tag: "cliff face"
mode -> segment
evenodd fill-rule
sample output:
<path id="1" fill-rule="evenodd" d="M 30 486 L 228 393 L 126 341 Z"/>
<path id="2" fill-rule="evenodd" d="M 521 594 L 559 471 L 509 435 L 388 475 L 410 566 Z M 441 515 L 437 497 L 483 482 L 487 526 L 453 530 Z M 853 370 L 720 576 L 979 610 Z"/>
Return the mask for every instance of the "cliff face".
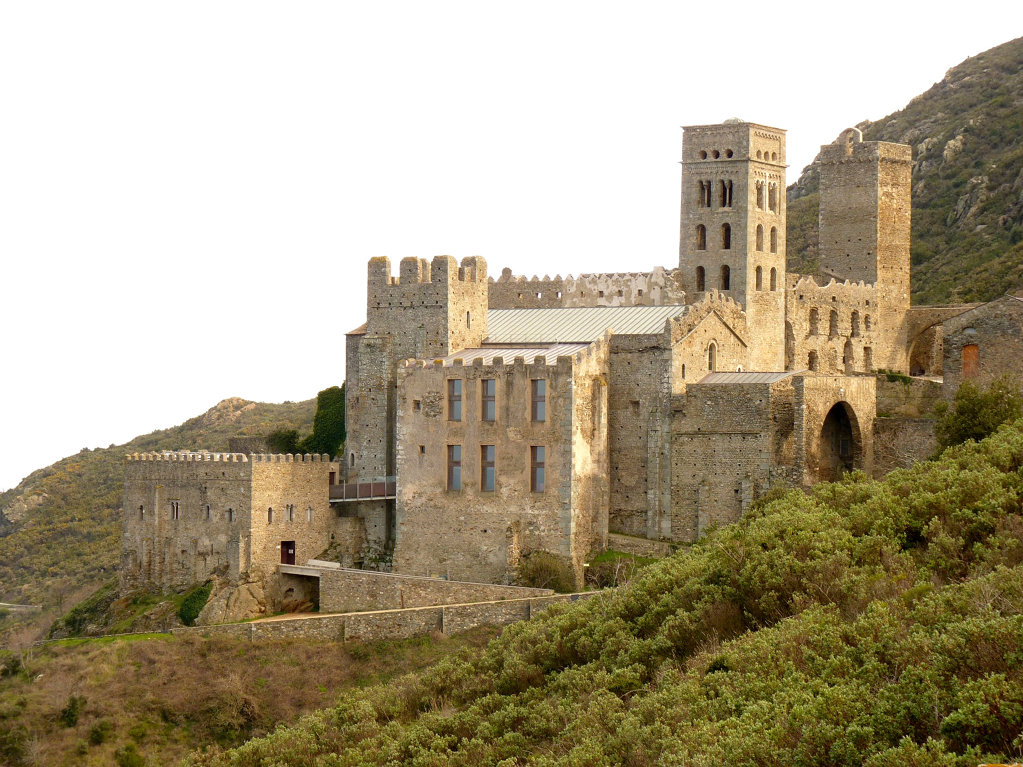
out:
<path id="1" fill-rule="evenodd" d="M 988 300 L 1023 286 L 1023 37 L 974 56 L 948 71 L 942 80 L 899 111 L 876 122 L 859 123 L 865 139 L 904 143 L 913 146 L 913 300 L 916 305 Z M 788 270 L 811 273 L 816 269 L 817 209 L 819 176 L 816 159 L 788 190 Z"/>

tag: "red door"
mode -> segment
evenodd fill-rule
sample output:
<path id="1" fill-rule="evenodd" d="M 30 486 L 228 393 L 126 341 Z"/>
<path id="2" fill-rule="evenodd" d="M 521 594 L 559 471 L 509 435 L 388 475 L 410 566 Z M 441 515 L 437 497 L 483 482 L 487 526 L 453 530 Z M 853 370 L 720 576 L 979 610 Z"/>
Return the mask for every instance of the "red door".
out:
<path id="1" fill-rule="evenodd" d="M 293 565 L 296 563 L 296 546 L 295 541 L 281 541 L 281 563 Z"/>

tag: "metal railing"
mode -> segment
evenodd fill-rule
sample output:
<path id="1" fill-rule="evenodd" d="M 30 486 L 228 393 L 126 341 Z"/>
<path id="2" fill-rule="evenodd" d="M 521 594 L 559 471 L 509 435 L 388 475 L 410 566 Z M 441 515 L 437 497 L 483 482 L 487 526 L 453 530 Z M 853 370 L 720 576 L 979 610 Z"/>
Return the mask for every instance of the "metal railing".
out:
<path id="1" fill-rule="evenodd" d="M 396 497 L 396 476 L 375 477 L 365 481 L 335 483 L 330 486 L 329 501 L 345 502 L 392 499 Z"/>

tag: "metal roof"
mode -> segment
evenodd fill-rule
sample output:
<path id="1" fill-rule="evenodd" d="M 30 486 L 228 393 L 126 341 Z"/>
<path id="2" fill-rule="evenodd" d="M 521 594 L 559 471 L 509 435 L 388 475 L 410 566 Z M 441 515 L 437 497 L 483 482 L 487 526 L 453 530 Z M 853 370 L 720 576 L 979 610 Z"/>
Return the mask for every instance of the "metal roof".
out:
<path id="1" fill-rule="evenodd" d="M 595 341 L 609 328 L 615 335 L 662 333 L 667 319 L 685 314 L 687 306 L 634 306 L 630 307 L 595 307 L 532 309 L 492 309 L 488 311 L 489 336 L 484 343 L 492 344 L 578 343 Z"/>
<path id="2" fill-rule="evenodd" d="M 533 364 L 535 357 L 545 357 L 548 364 L 553 365 L 559 356 L 572 356 L 588 347 L 589 343 L 575 343 L 573 344 L 555 344 L 543 346 L 517 347 L 496 346 L 494 347 L 465 349 L 441 358 L 445 365 L 450 365 L 454 359 L 462 359 L 467 366 L 475 359 L 482 358 L 485 365 L 492 364 L 495 357 L 502 357 L 506 364 L 511 364 L 515 357 L 523 357 L 527 364 Z"/>
<path id="3" fill-rule="evenodd" d="M 796 371 L 786 372 L 713 372 L 708 374 L 696 383 L 701 384 L 741 384 L 764 383 L 774 383 L 793 375 Z"/>

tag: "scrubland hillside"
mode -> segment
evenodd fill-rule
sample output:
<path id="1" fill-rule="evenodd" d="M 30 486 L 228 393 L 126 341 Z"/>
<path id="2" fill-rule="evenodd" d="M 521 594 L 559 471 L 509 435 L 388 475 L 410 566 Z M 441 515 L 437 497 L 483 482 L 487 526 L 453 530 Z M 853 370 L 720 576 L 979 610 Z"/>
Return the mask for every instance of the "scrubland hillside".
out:
<path id="1" fill-rule="evenodd" d="M 689 551 L 646 567 L 629 586 L 505 629 L 483 652 L 469 651 L 445 659 L 426 671 L 345 695 L 338 704 L 232 751 L 192 755 L 190 765 L 516 765 L 767 765 L 972 766 L 1023 757 L 1023 424 L 1022 420 L 986 440 L 949 449 L 941 458 L 872 482 L 861 475 L 778 496 L 759 505 L 742 522 L 710 533 Z"/>
<path id="2" fill-rule="evenodd" d="M 1023 37 L 980 54 L 947 71 L 943 79 L 899 111 L 878 121 L 859 123 L 865 139 L 904 143 L 913 146 L 912 241 L 912 295 L 915 304 L 935 304 L 989 300 L 1023 287 Z M 789 189 L 787 251 L 790 271 L 813 273 L 817 266 L 818 170 L 813 163 Z M 846 127 L 835 125 L 835 136 Z"/>

